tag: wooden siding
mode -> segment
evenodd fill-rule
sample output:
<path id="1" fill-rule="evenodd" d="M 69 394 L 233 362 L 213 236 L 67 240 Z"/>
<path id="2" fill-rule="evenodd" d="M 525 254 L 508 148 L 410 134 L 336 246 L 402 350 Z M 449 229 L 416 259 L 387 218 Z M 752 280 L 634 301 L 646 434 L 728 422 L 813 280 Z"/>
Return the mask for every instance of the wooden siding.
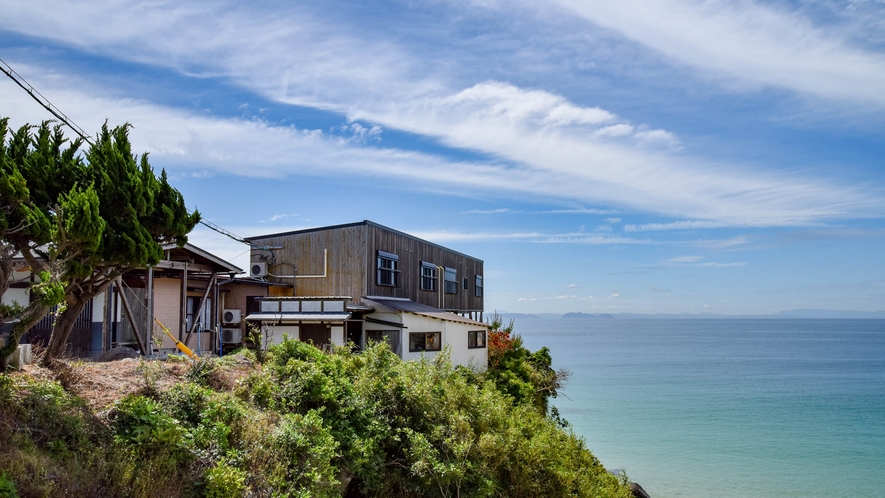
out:
<path id="1" fill-rule="evenodd" d="M 475 277 L 483 274 L 483 261 L 369 222 L 250 238 L 256 243 L 267 246 L 281 246 L 281 249 L 266 250 L 252 249 L 252 262 L 268 261 L 268 273 L 274 275 L 321 275 L 323 271 L 323 251 L 328 249 L 328 270 L 326 278 L 284 278 L 268 276 L 268 281 L 294 285 L 294 296 L 351 296 L 354 303 L 361 303 L 363 295 L 405 298 L 424 304 L 458 312 L 483 311 L 483 298 L 475 296 Z M 420 291 L 420 276 L 421 260 L 457 270 L 457 294 L 444 294 L 444 270 L 437 271 L 437 291 Z M 397 287 L 376 285 L 376 259 L 378 250 L 398 255 L 399 283 Z M 269 296 L 287 295 L 272 288 Z M 468 277 L 468 290 L 463 289 L 463 278 Z"/>
<path id="2" fill-rule="evenodd" d="M 483 267 L 482 261 L 428 242 L 385 229 L 375 225 L 368 225 L 368 239 L 369 271 L 365 281 L 369 296 L 399 297 L 437 308 L 456 311 L 481 311 L 483 307 L 483 299 L 476 296 L 474 284 L 477 275 L 482 275 Z M 437 270 L 437 291 L 421 291 L 421 264 L 422 260 L 443 267 L 454 268 L 456 272 L 457 294 L 445 294 L 445 271 Z M 377 285 L 376 276 L 377 264 L 375 260 L 378 250 L 398 255 L 399 285 L 395 287 Z M 464 290 L 462 283 L 465 276 L 469 279 L 468 289 Z"/>
<path id="3" fill-rule="evenodd" d="M 483 262 L 479 260 L 422 240 L 395 232 L 373 225 L 368 225 L 368 259 L 366 269 L 366 284 L 368 291 L 367 295 L 403 298 L 442 309 L 458 311 L 483 311 L 483 298 L 475 296 L 475 276 L 483 274 Z M 448 294 L 444 292 L 444 270 L 437 270 L 437 291 L 420 291 L 421 261 L 432 263 L 437 266 L 454 268 L 456 272 L 457 294 Z M 378 250 L 398 255 L 399 283 L 397 287 L 377 285 L 376 276 L 377 267 L 376 256 Z M 462 284 L 464 276 L 468 278 L 469 288 L 465 291 Z"/>
<path id="4" fill-rule="evenodd" d="M 294 296 L 351 296 L 356 303 L 366 291 L 365 283 L 366 225 L 358 225 L 333 229 L 289 234 L 259 239 L 262 245 L 283 247 L 272 251 L 273 257 L 268 266 L 268 273 L 275 275 L 323 275 L 324 250 L 328 250 L 328 265 L 326 278 L 283 278 L 267 276 L 269 282 L 294 284 Z M 262 250 L 252 250 L 252 262 L 261 261 L 272 253 Z M 277 288 L 271 288 L 270 296 L 293 295 L 291 292 L 284 294 Z"/>

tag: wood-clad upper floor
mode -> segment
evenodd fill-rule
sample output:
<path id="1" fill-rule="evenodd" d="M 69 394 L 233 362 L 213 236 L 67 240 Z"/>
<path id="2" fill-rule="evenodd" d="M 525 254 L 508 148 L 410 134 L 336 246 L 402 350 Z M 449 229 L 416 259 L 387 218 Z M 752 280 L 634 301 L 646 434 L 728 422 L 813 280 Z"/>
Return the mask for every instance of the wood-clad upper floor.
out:
<path id="1" fill-rule="evenodd" d="M 406 298 L 426 305 L 457 312 L 483 311 L 483 261 L 473 257 L 366 220 L 356 223 L 252 237 L 247 239 L 260 249 L 253 246 L 252 261 L 267 263 L 267 279 L 272 282 L 292 284 L 293 295 L 302 296 L 344 295 L 353 297 L 355 303 L 361 303 L 364 296 L 376 296 Z"/>

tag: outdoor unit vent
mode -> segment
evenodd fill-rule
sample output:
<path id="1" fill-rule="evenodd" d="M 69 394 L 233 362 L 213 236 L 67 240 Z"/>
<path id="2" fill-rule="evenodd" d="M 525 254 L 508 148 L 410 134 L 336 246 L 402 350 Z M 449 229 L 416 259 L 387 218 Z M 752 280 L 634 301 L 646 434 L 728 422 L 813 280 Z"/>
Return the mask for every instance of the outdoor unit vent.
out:
<path id="1" fill-rule="evenodd" d="M 234 328 L 224 328 L 221 330 L 222 334 L 222 342 L 226 344 L 236 344 L 242 342 L 242 333 L 240 329 Z"/>
<path id="2" fill-rule="evenodd" d="M 252 262 L 250 269 L 250 277 L 263 277 L 267 275 L 267 263 L 263 262 Z"/>
<path id="3" fill-rule="evenodd" d="M 224 309 L 222 317 L 223 323 L 228 324 L 236 324 L 240 323 L 241 319 L 241 311 L 238 309 Z"/>

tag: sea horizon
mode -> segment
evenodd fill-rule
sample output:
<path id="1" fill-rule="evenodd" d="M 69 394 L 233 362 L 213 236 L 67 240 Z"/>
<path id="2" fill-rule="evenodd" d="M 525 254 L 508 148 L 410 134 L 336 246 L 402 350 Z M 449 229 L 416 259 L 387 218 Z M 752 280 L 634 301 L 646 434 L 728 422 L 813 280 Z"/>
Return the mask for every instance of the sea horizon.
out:
<path id="1" fill-rule="evenodd" d="M 555 368 L 569 370 L 572 377 L 553 404 L 607 469 L 622 469 L 655 498 L 716 496 L 723 497 L 807 497 L 876 495 L 885 485 L 885 411 L 885 320 L 789 319 L 741 319 L 551 320 L 517 317 L 514 330 L 532 351 L 544 346 L 550 349 Z"/>

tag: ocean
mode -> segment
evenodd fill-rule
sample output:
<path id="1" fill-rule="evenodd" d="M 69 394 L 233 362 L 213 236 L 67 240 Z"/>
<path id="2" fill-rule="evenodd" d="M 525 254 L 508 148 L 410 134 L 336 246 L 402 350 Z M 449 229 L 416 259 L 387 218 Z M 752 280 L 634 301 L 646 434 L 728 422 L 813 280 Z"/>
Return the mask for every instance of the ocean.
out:
<path id="1" fill-rule="evenodd" d="M 516 318 L 515 329 L 531 351 L 547 345 L 556 367 L 571 371 L 571 381 L 553 403 L 607 469 L 622 469 L 655 498 L 735 497 L 748 498 L 885 496 L 885 320 L 739 319 L 564 319 Z"/>

